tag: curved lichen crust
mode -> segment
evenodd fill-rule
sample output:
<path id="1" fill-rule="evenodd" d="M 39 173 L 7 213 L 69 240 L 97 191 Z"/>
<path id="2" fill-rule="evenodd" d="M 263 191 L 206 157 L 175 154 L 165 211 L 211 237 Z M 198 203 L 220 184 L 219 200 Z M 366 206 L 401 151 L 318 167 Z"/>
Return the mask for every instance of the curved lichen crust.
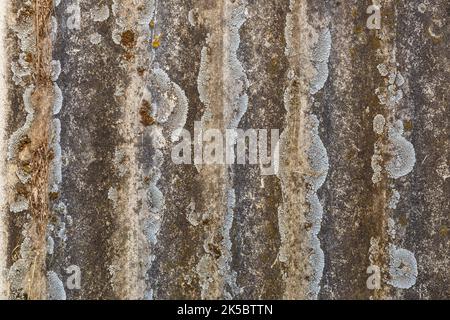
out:
<path id="1" fill-rule="evenodd" d="M 157 244 L 159 231 L 160 231 L 162 222 L 162 214 L 165 204 L 165 197 L 158 185 L 161 177 L 161 170 L 164 160 L 163 150 L 167 147 L 168 143 L 165 137 L 170 137 L 172 142 L 178 141 L 181 130 L 186 124 L 189 103 L 184 91 L 179 85 L 172 81 L 166 72 L 158 66 L 152 70 L 151 87 L 147 88 L 146 92 L 152 102 L 151 105 L 151 117 L 155 119 L 155 124 L 150 127 L 149 134 L 152 140 L 152 146 L 155 151 L 152 160 L 152 167 L 148 175 L 149 183 L 144 204 L 149 212 L 145 225 L 145 230 L 149 244 L 153 247 Z M 145 294 L 146 298 L 153 299 L 154 294 L 153 289 L 148 288 Z M 147 270 L 151 268 L 153 262 L 156 258 L 154 254 L 150 254 Z"/>
<path id="2" fill-rule="evenodd" d="M 320 33 L 319 38 L 313 53 L 312 59 L 316 70 L 316 74 L 310 85 L 310 93 L 315 94 L 323 88 L 328 78 L 329 74 L 329 68 L 328 66 L 331 49 L 331 34 L 328 28 Z"/>
<path id="3" fill-rule="evenodd" d="M 384 106 L 384 112 L 388 115 L 377 114 L 373 120 L 373 131 L 379 136 L 374 145 L 374 153 L 372 157 L 373 183 L 383 186 L 383 179 L 392 179 L 396 180 L 405 176 L 413 171 L 416 161 L 416 156 L 413 144 L 404 137 L 404 126 L 402 120 L 395 120 L 396 106 L 403 100 L 404 92 L 401 87 L 407 82 L 402 74 L 397 70 L 399 65 L 395 63 L 395 53 L 387 65 L 383 63 L 377 65 L 378 72 L 383 78 L 385 85 L 376 89 L 375 93 L 378 98 L 380 105 Z M 389 197 L 383 196 L 385 204 L 383 209 L 387 211 L 385 223 L 386 228 L 385 232 L 388 239 L 387 252 L 382 253 L 387 257 L 390 279 L 388 283 L 395 288 L 407 289 L 415 285 L 418 274 L 417 262 L 413 253 L 405 249 L 398 249 L 395 243 L 399 242 L 395 220 L 393 214 L 400 200 L 401 196 L 392 183 L 387 189 Z"/>
<path id="4" fill-rule="evenodd" d="M 224 293 L 225 299 L 231 300 L 238 294 L 242 292 L 242 289 L 238 286 L 237 281 L 237 272 L 231 269 L 231 265 L 232 261 L 232 243 L 230 235 L 231 230 L 233 223 L 234 217 L 234 213 L 236 202 L 236 195 L 234 189 L 229 189 L 227 196 L 227 210 L 225 218 L 224 225 L 222 231 L 222 235 L 223 239 L 222 241 L 223 255 L 219 259 L 219 266 L 220 270 L 219 272 L 224 278 L 225 282 L 224 289 Z"/>
<path id="5" fill-rule="evenodd" d="M 324 266 L 324 253 L 320 246 L 320 241 L 318 237 L 320 230 L 324 212 L 318 197 L 317 192 L 325 182 L 329 169 L 329 161 L 326 149 L 319 135 L 319 119 L 314 115 L 310 115 L 308 121 L 308 126 L 311 134 L 309 147 L 307 151 L 307 156 L 311 173 L 305 178 L 310 187 L 306 198 L 310 209 L 307 215 L 307 220 L 311 226 L 310 245 L 312 249 L 312 253 L 310 257 L 310 262 L 313 272 L 310 284 L 310 294 L 312 298 L 317 298 L 320 288 L 320 282 L 322 277 Z"/>
<path id="6" fill-rule="evenodd" d="M 9 286 L 9 299 L 23 299 L 27 288 L 27 274 L 32 262 L 31 262 L 33 246 L 31 237 L 23 230 L 23 236 L 24 238 L 19 248 L 18 247 L 19 253 L 17 260 L 13 263 L 9 269 L 7 277 Z"/>
<path id="7" fill-rule="evenodd" d="M 287 73 L 288 84 L 284 93 L 284 107 L 287 113 L 286 127 L 280 137 L 279 150 L 281 159 L 278 172 L 283 194 L 283 203 L 278 209 L 279 230 L 281 241 L 278 259 L 282 264 L 282 274 L 285 285 L 284 299 L 318 299 L 324 267 L 324 253 L 320 245 L 319 233 L 324 212 L 317 193 L 326 180 L 329 168 L 329 162 L 327 152 L 319 134 L 319 119 L 310 111 L 315 94 L 322 89 L 329 76 L 328 64 L 331 51 L 331 33 L 327 27 L 318 34 L 307 21 L 308 8 L 306 3 L 292 0 L 290 4 L 290 10 L 286 18 L 285 33 L 286 43 L 285 54 L 289 61 L 290 67 Z M 305 38 L 317 38 L 314 48 L 304 42 Z M 299 29 L 309 36 L 298 35 Z"/>
<path id="8" fill-rule="evenodd" d="M 32 6 L 31 2 L 29 2 L 20 8 L 14 18 L 14 22 L 11 27 L 17 37 L 20 50 L 17 60 L 12 62 L 11 65 L 12 79 L 15 84 L 24 87 L 27 83 L 27 79 L 32 73 L 32 58 L 36 48 L 36 38 L 33 31 L 34 19 L 32 12 Z"/>
<path id="9" fill-rule="evenodd" d="M 394 287 L 402 289 L 406 289 L 410 288 L 415 285 L 418 275 L 418 270 L 416 258 L 412 252 L 408 250 L 400 248 L 397 248 L 391 244 L 389 253 L 390 259 L 389 267 L 390 283 Z"/>
<path id="10" fill-rule="evenodd" d="M 66 300 L 66 293 L 64 288 L 64 284 L 56 273 L 50 270 L 47 274 L 47 298 L 50 300 Z"/>
<path id="11" fill-rule="evenodd" d="M 237 140 L 237 129 L 247 109 L 248 103 L 247 89 L 249 84 L 244 67 L 238 56 L 238 50 L 241 44 L 240 29 L 247 20 L 246 1 L 241 0 L 233 2 L 226 2 L 216 7 L 223 21 L 223 30 L 214 30 L 207 36 L 206 45 L 202 48 L 200 66 L 197 81 L 197 86 L 200 100 L 205 107 L 201 120 L 201 128 L 213 128 L 223 133 L 227 128 L 227 143 L 232 144 Z M 234 220 L 234 215 L 236 200 L 234 185 L 234 171 L 231 167 L 227 170 L 221 171 L 219 184 L 208 190 L 225 199 L 225 204 L 214 210 L 214 224 L 206 227 L 204 231 L 207 235 L 203 245 L 204 255 L 200 258 L 196 269 L 201 288 L 201 297 L 205 299 L 212 298 L 219 298 L 232 299 L 243 292 L 237 282 L 237 272 L 232 269 L 232 243 L 230 235 Z M 215 90 L 219 91 L 222 98 L 218 105 L 212 105 L 212 101 L 217 102 Z M 208 168 L 196 166 L 201 174 L 208 174 Z M 234 150 L 227 154 L 227 159 L 235 159 Z M 213 84 L 218 77 L 222 84 L 218 87 Z M 220 63 L 221 74 L 213 73 Z M 221 238 L 218 244 L 215 238 L 219 233 Z M 219 44 L 215 41 L 219 37 L 224 40 Z M 216 257 L 219 250 L 221 252 L 220 256 Z"/>
<path id="12" fill-rule="evenodd" d="M 60 142 L 61 128 L 61 123 L 59 119 L 55 118 L 52 123 L 52 133 L 50 143 L 51 147 L 52 146 L 54 158 L 51 164 L 50 173 L 50 177 L 49 181 L 50 187 L 51 192 L 59 192 L 59 186 L 62 181 L 62 154 Z"/>
<path id="13" fill-rule="evenodd" d="M 184 126 L 186 122 L 189 102 L 184 91 L 178 84 L 172 82 L 165 71 L 159 68 L 155 68 L 153 71 L 154 90 L 152 92 L 152 114 L 155 118 L 156 122 L 164 127 L 164 129 L 168 130 L 168 136 L 172 136 L 172 142 L 178 142 L 180 131 Z"/>
<path id="14" fill-rule="evenodd" d="M 373 131 L 379 135 L 383 134 L 386 122 L 386 121 L 383 115 L 379 114 L 378 114 L 374 117 L 373 124 Z"/>
<path id="15" fill-rule="evenodd" d="M 243 116 L 247 110 L 248 102 L 248 98 L 246 91 L 249 85 L 245 71 L 242 64 L 236 55 L 240 45 L 240 36 L 239 31 L 246 20 L 246 10 L 245 1 L 239 1 L 237 5 L 232 9 L 229 17 L 227 17 L 228 38 L 226 42 L 227 46 L 226 50 L 228 59 L 226 61 L 227 65 L 225 75 L 225 95 L 229 99 L 227 108 L 225 108 L 225 116 L 228 124 L 228 128 L 233 129 L 237 128 Z"/>
<path id="16" fill-rule="evenodd" d="M 34 114 L 35 112 L 32 104 L 31 97 L 34 91 L 34 85 L 30 85 L 25 91 L 23 95 L 23 101 L 25 110 L 27 113 L 25 124 L 11 135 L 8 145 L 8 160 L 12 160 L 16 155 L 19 145 L 21 141 L 26 135 L 30 129 L 32 125 L 34 118 Z"/>
<path id="17" fill-rule="evenodd" d="M 63 178 L 62 175 L 62 167 L 61 128 L 61 121 L 57 117 L 61 112 L 63 105 L 63 93 L 57 82 L 62 71 L 61 62 L 58 60 L 52 60 L 50 64 L 51 68 L 50 78 L 53 82 L 53 100 L 52 113 L 53 117 L 50 128 L 49 144 L 53 154 L 53 158 L 49 166 L 49 177 L 48 182 L 51 196 L 50 203 L 53 213 L 55 217 L 54 221 L 50 222 L 47 228 L 47 255 L 54 255 L 57 246 L 63 247 L 67 239 L 66 232 L 66 223 L 69 218 L 67 214 L 67 208 L 64 202 L 60 200 L 60 189 Z M 57 300 L 66 300 L 66 295 L 63 283 L 54 271 L 48 271 L 47 276 L 47 293 L 48 299 Z M 58 22 L 56 17 L 52 17 L 52 41 L 56 41 L 58 28 L 57 29 Z M 60 240 L 56 243 L 54 239 Z M 60 4 L 58 1 L 55 6 Z"/>
<path id="18" fill-rule="evenodd" d="M 413 144 L 411 143 L 403 137 L 403 124 L 401 121 L 397 121 L 394 126 L 389 129 L 389 137 L 391 156 L 389 160 L 386 165 L 386 169 L 389 174 L 391 178 L 397 179 L 404 176 L 408 174 L 413 170 L 416 160 L 415 152 Z"/>
<path id="19" fill-rule="evenodd" d="M 147 233 L 149 241 L 152 245 L 156 245 L 157 241 L 157 236 L 159 232 L 161 225 L 161 213 L 164 208 L 165 200 L 164 196 L 158 186 L 158 183 L 161 177 L 161 167 L 163 163 L 163 155 L 161 151 L 157 150 L 154 155 L 152 160 L 153 166 L 151 171 L 149 175 L 150 180 L 149 185 L 147 192 L 147 202 L 149 206 L 150 215 L 148 221 L 147 228 Z"/>
<path id="20" fill-rule="evenodd" d="M 143 207 L 145 211 L 148 211 L 148 215 L 145 221 L 144 230 L 147 240 L 151 247 L 154 248 L 158 241 L 158 237 L 161 227 L 163 218 L 162 214 L 165 206 L 165 197 L 158 184 L 161 178 L 161 170 L 164 160 L 164 156 L 161 150 L 165 143 L 165 139 L 158 127 L 154 126 L 151 129 L 152 145 L 155 150 L 155 154 L 152 157 L 152 165 L 148 175 L 149 181 L 149 185 L 146 191 L 143 203 Z M 156 257 L 152 249 L 151 253 L 146 262 L 146 269 L 150 270 Z M 149 284 L 144 293 L 146 299 L 153 300 L 154 293 L 153 289 Z"/>
<path id="21" fill-rule="evenodd" d="M 240 34 L 240 30 L 246 21 L 246 1 L 238 1 L 235 6 L 231 7 L 231 11 L 227 10 L 226 18 L 227 20 L 228 38 L 226 42 L 226 50 L 228 57 L 226 64 L 225 78 L 226 82 L 224 95 L 228 97 L 227 104 L 224 108 L 225 125 L 227 129 L 237 129 L 248 107 L 248 96 L 246 92 L 249 85 L 247 75 L 241 62 L 238 58 L 238 51 L 241 41 Z M 227 202 L 226 212 L 222 232 L 223 239 L 222 246 L 223 255 L 219 261 L 219 273 L 224 277 L 224 286 L 223 291 L 226 299 L 231 299 L 243 291 L 237 284 L 237 272 L 232 269 L 232 245 L 230 235 L 234 219 L 234 213 L 236 202 L 236 198 L 235 189 L 227 187 L 227 192 L 226 196 Z M 234 179 L 234 172 L 230 171 L 228 180 L 232 182 Z M 236 136 L 232 135 L 233 143 Z"/>

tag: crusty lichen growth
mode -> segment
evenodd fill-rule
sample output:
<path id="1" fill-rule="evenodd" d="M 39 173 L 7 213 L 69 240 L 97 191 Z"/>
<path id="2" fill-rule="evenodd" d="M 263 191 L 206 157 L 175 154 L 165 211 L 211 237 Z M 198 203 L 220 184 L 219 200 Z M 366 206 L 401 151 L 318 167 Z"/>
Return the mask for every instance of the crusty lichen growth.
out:
<path id="1" fill-rule="evenodd" d="M 17 279 L 10 279 L 11 283 L 21 283 L 22 287 L 12 293 L 18 298 L 35 299 L 43 299 L 47 298 L 46 271 L 45 263 L 46 255 L 46 234 L 48 222 L 50 216 L 49 201 L 49 175 L 51 162 L 53 158 L 53 152 L 50 148 L 49 142 L 54 100 L 54 86 L 52 80 L 55 71 L 52 65 L 51 19 L 53 11 L 53 0 L 34 0 L 33 5 L 33 15 L 34 15 L 32 32 L 35 39 L 35 45 L 32 63 L 32 77 L 33 85 L 29 87 L 29 96 L 24 102 L 29 105 L 27 111 L 33 116 L 27 120 L 26 138 L 30 141 L 26 144 L 21 144 L 20 148 L 12 147 L 11 152 L 20 151 L 20 159 L 23 163 L 27 163 L 25 172 L 29 177 L 23 176 L 22 182 L 26 182 L 25 186 L 21 187 L 25 192 L 30 220 L 23 228 L 22 232 L 29 241 L 30 250 L 24 257 L 27 261 L 23 270 L 19 275 L 11 274 Z"/>

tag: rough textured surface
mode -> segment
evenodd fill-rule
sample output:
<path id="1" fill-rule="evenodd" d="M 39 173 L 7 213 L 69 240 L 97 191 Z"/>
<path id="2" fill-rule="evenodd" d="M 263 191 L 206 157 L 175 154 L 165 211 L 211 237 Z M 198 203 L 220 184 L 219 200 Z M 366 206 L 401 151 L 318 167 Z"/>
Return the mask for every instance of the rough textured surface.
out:
<path id="1" fill-rule="evenodd" d="M 374 1 L 276 0 L 105 0 L 0 0 L 0 210 L 0 297 L 10 299 L 449 299 L 450 295 L 449 227 L 450 161 L 448 86 L 450 78 L 448 0 Z M 239 152 L 239 139 L 229 129 L 279 129 L 281 135 L 267 137 L 267 150 L 274 156 L 271 163 L 219 164 L 219 160 Z M 203 130 L 203 151 L 195 144 L 189 147 L 194 163 L 180 164 L 172 159 L 187 136 L 199 142 L 199 127 Z M 367 26 L 371 4 L 380 7 L 381 28 L 374 29 Z M 225 155 L 214 146 L 230 131 L 224 144 L 237 144 L 237 149 Z"/>

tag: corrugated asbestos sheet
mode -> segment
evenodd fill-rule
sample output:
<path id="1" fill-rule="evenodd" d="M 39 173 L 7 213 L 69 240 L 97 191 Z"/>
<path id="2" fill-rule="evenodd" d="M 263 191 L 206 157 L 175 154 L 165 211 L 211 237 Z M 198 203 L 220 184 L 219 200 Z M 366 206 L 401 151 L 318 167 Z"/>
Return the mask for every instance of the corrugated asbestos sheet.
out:
<path id="1" fill-rule="evenodd" d="M 0 215 L 0 297 L 11 299 L 446 299 L 450 298 L 449 227 L 450 172 L 449 107 L 450 53 L 449 2 L 445 0 L 264 0 L 0 0 Z"/>

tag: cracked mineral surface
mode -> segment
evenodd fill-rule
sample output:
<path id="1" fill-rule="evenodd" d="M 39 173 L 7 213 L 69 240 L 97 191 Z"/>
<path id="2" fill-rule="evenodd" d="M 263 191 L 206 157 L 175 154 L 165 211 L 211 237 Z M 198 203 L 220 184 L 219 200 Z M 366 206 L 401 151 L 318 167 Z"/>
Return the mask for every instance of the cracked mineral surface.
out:
<path id="1" fill-rule="evenodd" d="M 444 0 L 374 1 L 303 0 L 0 0 L 0 299 L 290 299 L 450 299 L 449 227 L 450 172 L 449 105 L 450 55 L 449 2 Z"/>

